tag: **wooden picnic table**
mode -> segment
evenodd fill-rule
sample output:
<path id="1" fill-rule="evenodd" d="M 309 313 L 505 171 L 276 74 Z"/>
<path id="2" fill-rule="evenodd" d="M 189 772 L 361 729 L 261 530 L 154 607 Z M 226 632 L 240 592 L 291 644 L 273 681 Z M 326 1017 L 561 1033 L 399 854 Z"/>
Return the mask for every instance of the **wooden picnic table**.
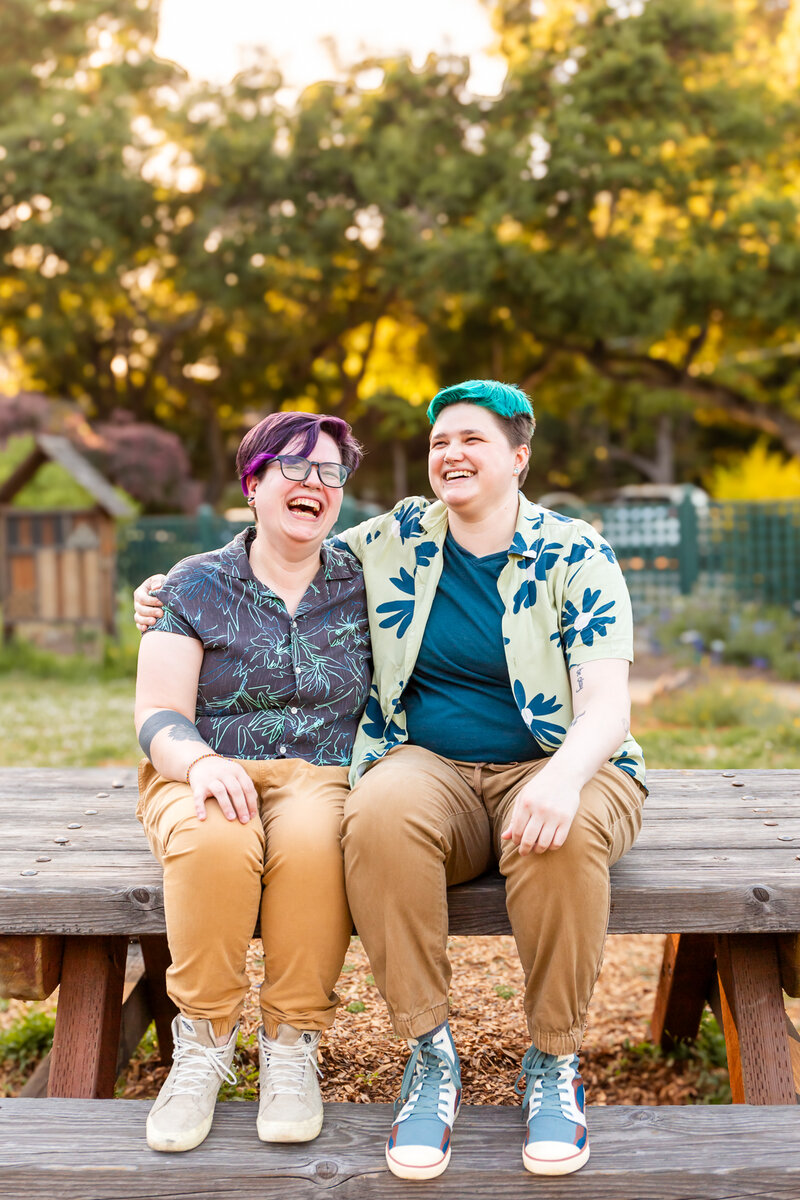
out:
<path id="1" fill-rule="evenodd" d="M 715 998 L 725 1031 L 734 1100 L 760 1104 L 794 1104 L 795 1086 L 781 983 L 791 975 L 794 938 L 800 931 L 800 771 L 652 771 L 641 836 L 633 849 L 612 870 L 610 933 L 665 933 L 668 937 L 653 1025 L 654 1037 L 664 1042 L 696 1032 L 706 997 Z M 136 781 L 133 769 L 0 769 L 0 978 L 23 981 L 37 975 L 42 991 L 60 981 L 49 1095 L 67 1097 L 112 1095 L 127 944 L 132 937 L 141 940 L 160 1040 L 168 1044 L 170 1008 L 162 978 L 168 961 L 160 868 L 135 817 Z M 451 934 L 510 934 L 501 878 L 490 875 L 449 890 Z"/>

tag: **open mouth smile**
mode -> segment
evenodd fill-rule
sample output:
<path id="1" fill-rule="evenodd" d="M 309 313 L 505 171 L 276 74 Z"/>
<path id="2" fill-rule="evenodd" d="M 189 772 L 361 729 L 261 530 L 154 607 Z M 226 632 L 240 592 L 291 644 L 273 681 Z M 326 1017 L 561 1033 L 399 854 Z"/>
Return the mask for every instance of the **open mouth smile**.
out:
<path id="1" fill-rule="evenodd" d="M 322 510 L 322 505 L 320 501 L 312 497 L 301 496 L 291 499 L 288 504 L 289 511 L 297 515 L 315 518 L 319 516 Z"/>
<path id="2" fill-rule="evenodd" d="M 474 476 L 475 471 L 464 468 L 446 470 L 443 474 L 443 478 L 445 482 L 449 482 L 464 478 L 470 478 Z"/>

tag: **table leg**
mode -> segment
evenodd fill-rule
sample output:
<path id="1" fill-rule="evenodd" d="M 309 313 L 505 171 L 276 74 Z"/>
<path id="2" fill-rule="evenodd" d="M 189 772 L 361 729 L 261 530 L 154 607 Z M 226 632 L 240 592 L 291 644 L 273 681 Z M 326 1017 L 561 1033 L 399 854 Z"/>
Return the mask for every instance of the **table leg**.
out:
<path id="1" fill-rule="evenodd" d="M 667 934 L 660 975 L 650 1027 L 652 1041 L 659 1043 L 664 1051 L 671 1051 L 677 1042 L 695 1039 L 699 1030 L 702 1014 L 714 972 L 715 956 L 714 936 L 709 934 Z"/>
<path id="2" fill-rule="evenodd" d="M 171 958 L 166 935 L 140 935 L 139 939 L 145 964 L 145 980 L 150 1008 L 155 1022 L 158 1045 L 161 1061 L 166 1064 L 171 1062 L 173 1051 L 173 1044 L 171 1024 L 178 1010 L 167 994 L 165 978 L 165 973 L 171 962 Z"/>
<path id="3" fill-rule="evenodd" d="M 70 1098 L 112 1098 L 116 1077 L 116 1065 L 128 938 L 124 936 L 67 937 L 65 941 L 48 1091 L 48 1096 Z"/>
<path id="4" fill-rule="evenodd" d="M 786 1032 L 777 943 L 775 935 L 717 935 L 716 947 L 721 1006 L 733 1102 L 763 1105 L 796 1103 L 791 1060 Z"/>

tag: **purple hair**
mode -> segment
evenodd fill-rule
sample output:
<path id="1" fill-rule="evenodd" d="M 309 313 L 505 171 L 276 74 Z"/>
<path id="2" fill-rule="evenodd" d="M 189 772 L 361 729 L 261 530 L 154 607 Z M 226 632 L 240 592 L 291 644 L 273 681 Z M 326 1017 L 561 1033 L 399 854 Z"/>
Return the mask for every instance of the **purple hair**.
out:
<path id="1" fill-rule="evenodd" d="M 294 443 L 292 453 L 308 458 L 321 433 L 327 433 L 337 443 L 343 464 L 354 471 L 362 459 L 362 447 L 354 437 L 348 423 L 338 417 L 293 411 L 271 414 L 254 426 L 244 437 L 237 452 L 236 465 L 244 495 L 248 494 L 246 479 L 252 475 L 260 476 L 272 458 Z"/>

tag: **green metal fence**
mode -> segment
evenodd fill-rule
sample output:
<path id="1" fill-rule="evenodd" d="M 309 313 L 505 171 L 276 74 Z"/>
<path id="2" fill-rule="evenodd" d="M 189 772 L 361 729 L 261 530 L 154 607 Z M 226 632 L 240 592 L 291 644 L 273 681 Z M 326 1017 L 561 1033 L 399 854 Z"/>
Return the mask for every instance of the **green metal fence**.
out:
<path id="1" fill-rule="evenodd" d="M 613 546 L 624 571 L 638 616 L 679 596 L 698 592 L 723 606 L 749 601 L 799 607 L 800 603 L 800 501 L 696 504 L 688 493 L 679 505 L 625 502 L 593 507 L 578 514 L 591 520 Z M 229 522 L 206 508 L 191 517 L 152 517 L 125 524 L 120 528 L 118 574 L 122 583 L 133 586 L 151 573 L 164 572 L 181 558 L 225 544 L 244 524 Z M 337 529 L 343 529 L 381 510 L 345 497 Z"/>
<path id="2" fill-rule="evenodd" d="M 151 574 L 167 572 L 171 566 L 183 558 L 222 546 L 251 522 L 245 521 L 230 521 L 214 513 L 210 507 L 202 506 L 194 516 L 166 516 L 146 517 L 130 522 L 121 523 L 118 530 L 118 548 L 117 573 L 118 583 L 132 588 Z M 345 496 L 335 531 L 342 530 L 381 511 L 379 506 L 357 501 Z"/>
<path id="3" fill-rule="evenodd" d="M 796 607 L 800 601 L 800 501 L 750 503 L 736 502 L 696 504 L 688 494 L 679 505 L 617 503 L 594 510 L 590 517 L 611 544 L 623 567 L 635 607 L 640 614 L 677 596 L 702 593 L 703 597 L 722 606 L 751 601 Z"/>

